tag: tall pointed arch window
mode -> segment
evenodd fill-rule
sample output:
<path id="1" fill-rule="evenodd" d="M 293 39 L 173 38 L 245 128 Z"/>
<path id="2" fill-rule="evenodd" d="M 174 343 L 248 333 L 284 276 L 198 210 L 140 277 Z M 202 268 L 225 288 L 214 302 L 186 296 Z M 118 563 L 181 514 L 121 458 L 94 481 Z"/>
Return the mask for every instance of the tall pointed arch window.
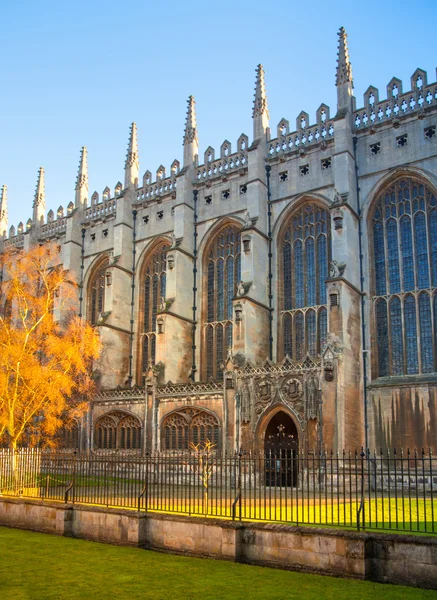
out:
<path id="1" fill-rule="evenodd" d="M 241 243 L 239 229 L 233 225 L 229 225 L 216 234 L 206 251 L 205 255 L 204 272 L 206 276 L 206 301 L 204 325 L 204 372 L 207 379 L 220 377 L 228 349 L 232 348 L 233 326 L 233 305 L 232 301 L 236 293 L 238 283 L 241 279 Z"/>
<path id="2" fill-rule="evenodd" d="M 330 247 L 330 225 L 328 212 L 317 204 L 309 203 L 302 206 L 290 216 L 279 239 L 278 250 L 280 269 L 280 299 L 281 303 L 280 320 L 280 343 L 279 354 L 286 355 L 295 360 L 303 360 L 307 353 L 314 356 L 320 353 L 326 341 L 327 331 L 326 281 L 328 274 Z"/>
<path id="3" fill-rule="evenodd" d="M 106 280 L 106 271 L 109 265 L 109 261 L 108 257 L 105 257 L 94 270 L 90 279 L 89 286 L 89 296 L 88 307 L 89 321 L 92 325 L 96 325 L 100 317 L 104 311 Z"/>
<path id="4" fill-rule="evenodd" d="M 148 257 L 144 265 L 141 283 L 142 299 L 141 297 L 142 308 L 140 334 L 140 365 L 141 375 L 146 372 L 150 363 L 155 365 L 156 349 L 157 313 L 162 302 L 166 296 L 166 254 L 170 246 L 167 242 L 161 242 Z"/>
<path id="5" fill-rule="evenodd" d="M 437 319 L 436 302 L 437 280 L 437 196 L 435 191 L 419 180 L 407 176 L 395 181 L 380 194 L 371 215 L 370 225 L 373 238 L 373 322 L 376 345 L 374 368 L 376 376 L 382 377 L 432 373 L 436 371 L 436 345 Z"/>

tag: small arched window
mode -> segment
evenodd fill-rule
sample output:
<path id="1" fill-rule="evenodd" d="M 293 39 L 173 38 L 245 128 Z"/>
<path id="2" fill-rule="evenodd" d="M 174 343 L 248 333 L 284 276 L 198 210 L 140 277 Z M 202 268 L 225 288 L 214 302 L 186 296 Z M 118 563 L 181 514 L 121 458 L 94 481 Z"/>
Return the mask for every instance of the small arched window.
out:
<path id="1" fill-rule="evenodd" d="M 162 303 L 166 297 L 166 254 L 170 246 L 167 242 L 161 242 L 151 253 L 146 260 L 143 270 L 143 274 L 141 283 L 142 297 L 141 301 L 142 309 L 141 319 L 142 323 L 140 330 L 140 365 L 141 375 L 138 380 L 141 380 L 143 375 L 147 370 L 150 363 L 155 364 L 156 352 L 156 335 L 157 331 L 156 322 L 156 316 Z"/>
<path id="2" fill-rule="evenodd" d="M 437 324 L 436 298 L 437 278 L 437 203 L 436 192 L 419 180 L 405 176 L 391 184 L 379 195 L 372 213 L 370 225 L 373 237 L 373 313 L 374 335 L 377 341 L 374 364 L 376 375 L 380 377 L 431 373 L 436 371 L 435 333 Z"/>
<path id="3" fill-rule="evenodd" d="M 113 449 L 132 450 L 137 450 L 141 448 L 141 422 L 135 417 L 122 412 L 114 412 L 105 415 L 97 421 L 95 429 L 95 447 L 98 449 L 104 449 L 109 450 Z"/>
<path id="4" fill-rule="evenodd" d="M 286 224 L 285 230 L 279 239 L 278 251 L 280 266 L 279 278 L 281 311 L 280 316 L 281 345 L 279 353 L 298 361 L 303 359 L 307 353 L 314 356 L 320 353 L 326 341 L 327 333 L 326 282 L 328 277 L 330 225 L 328 212 L 317 204 L 311 203 L 302 206 L 290 216 Z"/>
<path id="5" fill-rule="evenodd" d="M 204 372 L 207 379 L 220 377 L 228 349 L 232 348 L 234 315 L 233 314 L 233 299 L 236 294 L 238 283 L 241 279 L 241 243 L 239 229 L 234 225 L 228 225 L 216 234 L 205 253 L 204 273 L 206 274 L 206 300 L 204 326 L 204 339 L 205 351 Z"/>
<path id="6" fill-rule="evenodd" d="M 216 417 L 211 413 L 194 408 L 185 408 L 172 413 L 165 418 L 162 427 L 162 446 L 164 450 L 173 451 L 183 451 L 189 449 L 191 443 L 196 444 L 202 444 L 208 441 L 214 445 L 213 450 L 219 449 L 220 443 L 220 430 L 219 423 Z"/>
<path id="7" fill-rule="evenodd" d="M 109 260 L 106 256 L 95 269 L 90 279 L 89 286 L 89 298 L 88 307 L 89 321 L 92 325 L 96 325 L 101 315 L 104 311 L 106 279 L 106 270 L 109 264 Z"/>

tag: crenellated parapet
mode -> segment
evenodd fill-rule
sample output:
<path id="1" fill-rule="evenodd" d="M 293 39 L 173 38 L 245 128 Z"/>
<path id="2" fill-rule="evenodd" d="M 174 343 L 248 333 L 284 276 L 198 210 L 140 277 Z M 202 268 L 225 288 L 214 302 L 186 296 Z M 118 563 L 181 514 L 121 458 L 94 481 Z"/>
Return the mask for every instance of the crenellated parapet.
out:
<path id="1" fill-rule="evenodd" d="M 204 164 L 200 165 L 196 170 L 196 178 L 198 182 L 223 177 L 232 172 L 246 173 L 247 169 L 247 156 L 249 140 L 247 135 L 243 134 L 237 139 L 237 151 L 232 153 L 231 143 L 226 139 L 220 147 L 220 158 L 215 159 L 215 150 L 210 145 L 206 150 L 204 156 Z"/>
<path id="2" fill-rule="evenodd" d="M 314 148 L 318 146 L 325 147 L 330 141 L 334 140 L 335 128 L 335 119 L 330 118 L 330 108 L 325 104 L 321 104 L 316 113 L 316 118 L 315 123 L 311 125 L 308 113 L 302 111 L 296 119 L 296 131 L 289 132 L 289 122 L 283 118 L 278 124 L 277 129 L 277 137 L 268 141 L 268 154 L 270 157 L 292 153 L 300 154 L 305 153 L 306 149 L 310 148 Z"/>
<path id="3" fill-rule="evenodd" d="M 437 82 L 427 84 L 427 73 L 419 68 L 413 74 L 410 81 L 410 91 L 403 92 L 403 84 L 401 80 L 395 77 L 391 79 L 387 86 L 385 99 L 379 99 L 379 90 L 371 85 L 366 91 L 363 98 L 364 106 L 354 111 L 353 120 L 355 130 L 360 131 L 390 122 L 395 126 L 404 119 L 414 115 L 420 118 L 425 116 L 427 112 L 437 107 Z"/>

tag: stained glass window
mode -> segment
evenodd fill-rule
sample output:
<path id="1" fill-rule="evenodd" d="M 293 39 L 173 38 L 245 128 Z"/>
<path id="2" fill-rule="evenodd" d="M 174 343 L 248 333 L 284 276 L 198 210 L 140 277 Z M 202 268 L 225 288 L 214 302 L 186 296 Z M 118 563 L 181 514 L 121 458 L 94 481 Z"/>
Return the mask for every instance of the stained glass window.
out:
<path id="1" fill-rule="evenodd" d="M 90 280 L 89 287 L 90 291 L 89 298 L 89 320 L 92 325 L 96 325 L 100 316 L 104 311 L 105 288 L 106 284 L 105 277 L 109 263 L 109 259 L 105 258 L 100 264 L 94 272 Z"/>
<path id="2" fill-rule="evenodd" d="M 226 359 L 228 348 L 232 348 L 233 322 L 233 299 L 236 294 L 238 284 L 241 279 L 240 234 L 236 226 L 228 225 L 216 234 L 205 253 L 206 259 L 205 271 L 207 275 L 207 292 L 206 323 L 204 331 L 205 336 L 204 340 L 206 352 L 203 367 L 207 379 L 221 377 L 222 367 Z"/>
<path id="3" fill-rule="evenodd" d="M 380 195 L 373 213 L 373 229 L 375 309 L 375 334 L 377 341 L 377 372 L 379 376 L 426 373 L 435 372 L 436 341 L 433 337 L 436 326 L 437 313 L 431 309 L 429 292 L 437 286 L 437 202 L 435 193 L 427 186 L 411 178 L 401 178 L 392 184 Z M 379 305 L 378 296 L 382 296 L 389 301 L 389 317 L 388 330 Z M 380 343 L 386 336 L 387 329 L 387 343 Z"/>
<path id="4" fill-rule="evenodd" d="M 388 375 L 388 336 L 387 313 L 387 306 L 386 301 L 381 299 L 376 304 L 376 313 L 377 335 L 379 365 L 379 370 L 380 376 Z"/>
<path id="5" fill-rule="evenodd" d="M 289 219 L 280 243 L 282 247 L 279 251 L 282 261 L 282 304 L 281 309 L 284 316 L 282 322 L 282 347 L 283 355 L 288 355 L 295 360 L 302 360 L 306 354 L 317 355 L 326 343 L 327 331 L 327 310 L 304 310 L 313 307 L 324 307 L 326 303 L 326 286 L 325 282 L 328 277 L 329 245 L 329 216 L 326 210 L 316 204 L 308 203 L 299 208 Z"/>
<path id="6" fill-rule="evenodd" d="M 147 371 L 150 363 L 154 365 L 156 356 L 156 319 L 160 306 L 166 295 L 166 254 L 170 246 L 167 242 L 162 242 L 155 247 L 151 254 L 148 255 L 142 271 L 142 275 L 140 283 L 142 292 L 142 305 L 143 309 L 141 317 L 142 322 L 139 347 L 141 371 L 141 376 Z"/>
<path id="7" fill-rule="evenodd" d="M 190 407 L 186 407 L 176 411 L 167 416 L 164 421 L 162 427 L 162 449 L 168 451 L 187 451 L 190 447 L 190 443 L 196 444 L 205 443 L 208 439 L 213 445 L 213 452 L 220 449 L 220 428 L 218 420 L 213 414 Z"/>
<path id="8" fill-rule="evenodd" d="M 395 296 L 390 302 L 390 325 L 391 347 L 391 373 L 394 375 L 402 375 L 404 371 L 403 356 L 404 358 L 402 325 L 401 304 L 401 300 Z"/>

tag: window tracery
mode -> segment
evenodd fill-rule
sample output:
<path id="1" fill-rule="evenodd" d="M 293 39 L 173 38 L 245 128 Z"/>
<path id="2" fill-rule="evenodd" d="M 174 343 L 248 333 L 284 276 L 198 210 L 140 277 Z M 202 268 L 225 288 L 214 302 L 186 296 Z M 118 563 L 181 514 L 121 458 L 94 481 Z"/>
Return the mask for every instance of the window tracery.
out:
<path id="1" fill-rule="evenodd" d="M 162 425 L 162 446 L 164 450 L 171 451 L 181 451 L 188 450 L 191 443 L 195 444 L 204 443 L 208 440 L 214 444 L 214 450 L 219 449 L 220 441 L 220 428 L 218 420 L 213 414 L 194 408 L 186 408 L 172 413 L 166 417 Z"/>
<path id="2" fill-rule="evenodd" d="M 89 285 L 89 322 L 93 325 L 97 325 L 99 318 L 104 311 L 106 279 L 105 278 L 106 270 L 109 265 L 109 259 L 106 257 L 97 267 L 91 277 Z"/>
<path id="3" fill-rule="evenodd" d="M 97 449 L 114 450 L 112 449 L 133 450 L 137 450 L 141 448 L 141 424 L 137 418 L 122 412 L 114 412 L 103 416 L 97 422 L 95 430 L 95 445 Z"/>
<path id="4" fill-rule="evenodd" d="M 156 316 L 162 301 L 166 296 L 166 254 L 170 247 L 170 243 L 162 242 L 156 247 L 148 258 L 144 266 L 142 280 L 140 284 L 142 291 L 142 310 L 141 317 L 142 321 L 140 341 L 140 365 L 141 375 L 146 372 L 150 363 L 155 365 L 156 351 L 156 344 L 157 322 Z"/>
<path id="5" fill-rule="evenodd" d="M 228 349 L 232 347 L 233 325 L 234 321 L 233 308 L 233 299 L 236 294 L 238 283 L 241 279 L 241 244 L 240 233 L 237 227 L 233 225 L 229 225 L 216 234 L 205 254 L 206 292 L 206 323 L 204 328 L 205 362 L 204 370 L 207 379 L 220 377 L 222 366 L 227 354 Z"/>
<path id="6" fill-rule="evenodd" d="M 307 353 L 314 356 L 320 353 L 326 341 L 327 333 L 327 299 L 325 282 L 328 277 L 329 267 L 330 220 L 326 210 L 314 203 L 309 203 L 302 206 L 289 217 L 284 233 L 280 239 L 278 253 L 281 259 L 280 274 L 280 285 L 282 289 L 282 304 L 280 325 L 282 333 L 282 353 L 295 360 L 302 360 Z"/>
<path id="7" fill-rule="evenodd" d="M 379 377 L 432 373 L 436 371 L 436 352 L 435 335 L 437 322 L 436 299 L 437 277 L 437 197 L 435 191 L 419 180 L 411 177 L 405 177 L 395 181 L 382 192 L 378 198 L 372 216 L 374 283 L 374 333 L 377 343 L 375 371 Z"/>

